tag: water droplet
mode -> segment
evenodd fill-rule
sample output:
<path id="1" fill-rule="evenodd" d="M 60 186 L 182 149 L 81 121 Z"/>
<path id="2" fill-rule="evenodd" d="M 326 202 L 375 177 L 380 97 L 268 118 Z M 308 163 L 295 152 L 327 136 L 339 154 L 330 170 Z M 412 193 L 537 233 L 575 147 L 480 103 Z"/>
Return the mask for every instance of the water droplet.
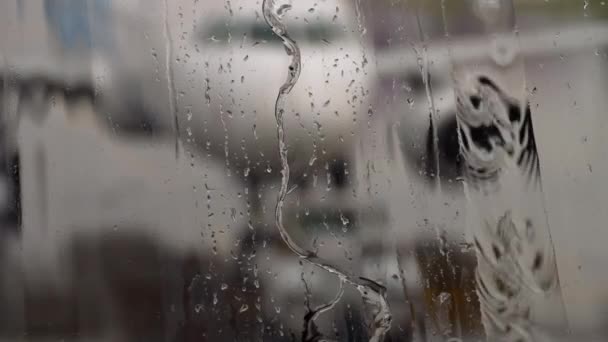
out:
<path id="1" fill-rule="evenodd" d="M 447 302 L 451 300 L 451 294 L 450 294 L 446 292 L 443 292 L 439 294 L 438 298 L 440 305 L 445 304 L 443 303 Z"/>
<path id="2" fill-rule="evenodd" d="M 340 218 L 343 226 L 348 226 L 348 225 L 350 222 L 350 220 L 346 217 L 342 214 L 344 213 L 340 213 Z"/>

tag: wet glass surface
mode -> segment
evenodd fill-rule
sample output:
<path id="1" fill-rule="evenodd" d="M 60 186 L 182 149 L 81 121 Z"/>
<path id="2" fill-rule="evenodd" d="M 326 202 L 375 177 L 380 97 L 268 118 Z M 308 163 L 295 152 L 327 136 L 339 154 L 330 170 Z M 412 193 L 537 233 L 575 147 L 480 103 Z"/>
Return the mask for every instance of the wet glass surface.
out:
<path id="1" fill-rule="evenodd" d="M 604 1 L 528 0 L 308 0 L 4 0 L 0 10 L 0 341 L 603 341 L 608 337 L 607 280 L 604 270 L 606 233 L 606 118 L 608 79 L 608 6 Z"/>

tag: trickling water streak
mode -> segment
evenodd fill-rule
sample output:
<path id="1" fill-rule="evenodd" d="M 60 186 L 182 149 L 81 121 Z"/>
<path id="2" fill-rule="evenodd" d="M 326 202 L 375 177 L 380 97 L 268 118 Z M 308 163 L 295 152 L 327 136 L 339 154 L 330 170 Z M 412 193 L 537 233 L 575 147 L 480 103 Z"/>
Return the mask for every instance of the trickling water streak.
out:
<path id="1" fill-rule="evenodd" d="M 317 330 L 316 326 L 315 321 L 320 315 L 332 309 L 339 302 L 342 297 L 344 293 L 344 281 L 340 279 L 339 287 L 338 291 L 335 297 L 329 302 L 325 304 L 321 305 L 314 309 L 309 309 L 304 318 L 304 330 L 302 336 L 302 341 L 307 342 L 317 341 L 319 337 L 321 337 Z M 307 292 L 309 292 L 309 289 L 305 282 Z"/>
<path id="2" fill-rule="evenodd" d="M 416 311 L 414 305 L 414 304 L 409 295 L 408 292 L 406 281 L 404 268 L 402 264 L 402 255 L 399 246 L 395 245 L 396 254 L 396 258 L 401 284 L 403 291 L 404 298 L 409 307 L 411 318 L 412 339 L 414 337 L 417 330 L 416 324 L 417 325 Z M 425 332 L 421 330 L 419 332 L 422 341 L 426 341 Z"/>
<path id="3" fill-rule="evenodd" d="M 451 47 L 449 44 L 449 34 L 447 26 L 447 15 L 446 11 L 445 0 L 441 0 L 440 6 L 441 6 L 442 17 L 442 21 L 444 30 L 444 34 L 447 39 L 448 37 L 448 50 L 451 57 Z"/>
<path id="4" fill-rule="evenodd" d="M 231 175 L 230 163 L 229 150 L 229 140 L 228 129 L 225 118 L 225 111 L 224 111 L 222 103 L 220 101 L 219 112 L 220 122 L 221 122 L 224 134 L 224 153 L 226 169 L 226 173 L 229 178 Z"/>
<path id="5" fill-rule="evenodd" d="M 475 76 L 475 70 L 462 70 L 453 74 L 457 101 L 459 105 L 457 116 L 459 141 L 464 164 L 465 184 L 465 194 L 467 198 L 467 218 L 475 246 L 477 261 L 476 282 L 483 325 L 488 339 L 506 341 L 533 341 L 545 333 L 543 319 L 538 313 L 550 309 L 551 315 L 562 316 L 559 325 L 567 325 L 553 247 L 544 203 L 538 158 L 534 137 L 531 114 L 527 99 L 512 94 L 521 94 L 525 88 L 525 75 L 522 56 L 516 56 L 503 63 L 501 52 L 495 47 L 490 47 L 494 72 Z M 484 24 L 483 34 L 503 34 L 507 37 L 516 36 L 515 16 L 512 2 L 504 1 L 497 7 L 482 7 L 480 0 L 477 14 Z M 513 136 L 513 142 L 504 146 L 495 146 L 490 150 L 491 162 L 484 156 L 484 166 L 479 173 L 479 144 L 471 138 L 471 127 L 480 128 L 476 123 L 481 113 L 490 123 L 485 126 L 500 129 Z M 508 121 L 502 119 L 500 108 L 510 111 Z M 512 79 L 505 90 L 504 79 Z M 475 98 L 479 99 L 479 103 L 469 100 Z M 510 116 L 515 109 L 517 115 Z"/>
<path id="6" fill-rule="evenodd" d="M 415 48 L 420 73 L 425 87 L 425 92 L 429 109 L 429 130 L 431 141 L 431 148 L 433 152 L 434 174 L 435 183 L 434 184 L 438 195 L 442 195 L 439 142 L 439 138 L 437 130 L 438 117 L 431 80 L 431 74 L 429 68 L 429 60 L 425 35 L 423 30 L 418 7 L 416 7 L 416 22 L 419 36 L 422 46 L 421 53 Z M 446 252 L 449 248 L 445 236 L 445 231 L 442 232 L 437 225 L 433 225 L 439 245 L 441 256 L 445 258 L 448 265 L 450 265 L 452 276 L 456 278 L 456 270 L 451 260 L 450 253 Z"/>
<path id="7" fill-rule="evenodd" d="M 355 9 L 357 22 L 359 31 L 362 36 L 366 34 L 368 32 L 367 31 L 362 22 L 363 22 L 363 16 L 361 10 L 361 0 L 356 0 L 355 5 Z"/>
<path id="8" fill-rule="evenodd" d="M 169 101 L 169 109 L 172 116 L 173 114 L 173 127 L 175 131 L 175 154 L 176 160 L 179 156 L 179 141 L 181 140 L 181 136 L 179 124 L 178 115 L 176 108 L 177 103 L 174 77 L 173 62 L 173 44 L 172 37 L 170 33 L 169 22 L 169 11 L 168 0 L 163 0 L 164 6 L 163 18 L 164 24 L 163 33 L 163 37 L 165 41 L 165 72 L 168 83 Z"/>
<path id="9" fill-rule="evenodd" d="M 279 18 L 282 16 L 275 10 L 275 0 L 264 0 L 262 4 L 262 10 L 265 21 L 276 35 L 282 39 L 288 55 L 291 56 L 287 79 L 284 84 L 280 87 L 275 104 L 275 117 L 277 124 L 277 133 L 281 163 L 281 182 L 275 210 L 275 222 L 283 241 L 300 258 L 323 269 L 339 278 L 343 282 L 353 285 L 362 295 L 364 302 L 371 304 L 375 307 L 374 317 L 372 327 L 371 342 L 381 341 L 390 328 L 391 316 L 388 304 L 386 300 L 386 289 L 381 285 L 371 280 L 347 274 L 346 272 L 320 259 L 315 252 L 306 250 L 295 243 L 286 230 L 283 223 L 283 210 L 284 202 L 289 191 L 288 187 L 290 172 L 286 142 L 283 116 L 285 111 L 284 107 L 286 99 L 298 80 L 301 72 L 301 53 L 296 43 L 289 35 L 284 25 Z M 281 6 L 281 14 L 287 11 L 290 7 Z M 332 305 L 323 311 L 331 309 Z"/>
<path id="10" fill-rule="evenodd" d="M 275 34 L 283 40 L 288 56 L 292 57 L 286 82 L 280 87 L 275 104 L 275 117 L 277 124 L 277 133 L 282 170 L 281 171 L 281 183 L 275 213 L 275 218 L 277 227 L 281 236 L 288 246 L 297 254 L 304 257 L 312 255 L 294 243 L 284 228 L 282 211 L 284 203 L 288 190 L 288 186 L 290 171 L 288 161 L 288 153 L 286 143 L 283 118 L 284 112 L 284 105 L 286 97 L 291 91 L 299 78 L 301 70 L 301 57 L 299 49 L 294 40 L 289 37 L 284 26 L 281 22 L 278 15 L 274 13 L 274 0 L 264 0 L 262 5 L 264 18 Z M 284 11 L 285 7 L 281 7 Z"/>
<path id="11" fill-rule="evenodd" d="M 416 18 L 418 31 L 422 46 L 422 56 L 418 55 L 418 64 L 423 82 L 425 86 L 425 90 L 430 111 L 429 115 L 431 128 L 432 140 L 432 146 L 434 154 L 435 172 L 435 182 L 438 193 L 442 193 L 440 174 L 439 151 L 438 143 L 437 122 L 437 113 L 434 101 L 433 90 L 431 84 L 431 75 L 429 69 L 429 65 L 426 42 L 424 36 L 418 8 L 416 8 Z M 417 49 L 416 52 L 418 54 Z"/>
<path id="12" fill-rule="evenodd" d="M 450 67 L 450 72 L 453 72 L 452 59 L 453 53 L 452 49 L 451 40 L 449 33 L 448 27 L 446 7 L 445 0 L 441 0 L 440 6 L 441 8 L 442 21 L 444 32 L 444 36 L 446 37 L 449 60 L 448 62 Z M 454 266 L 452 266 L 452 273 L 456 278 L 456 272 Z M 457 127 L 457 132 L 459 124 L 457 119 L 456 123 Z M 460 137 L 458 134 L 458 140 Z"/>

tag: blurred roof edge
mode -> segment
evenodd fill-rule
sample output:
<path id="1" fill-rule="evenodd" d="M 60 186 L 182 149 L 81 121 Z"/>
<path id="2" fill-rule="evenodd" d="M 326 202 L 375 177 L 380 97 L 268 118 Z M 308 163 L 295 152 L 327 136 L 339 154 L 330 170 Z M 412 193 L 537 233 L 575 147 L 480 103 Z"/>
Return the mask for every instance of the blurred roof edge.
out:
<path id="1" fill-rule="evenodd" d="M 419 42 L 413 42 L 407 46 L 402 46 L 377 52 L 377 59 L 378 71 L 380 75 L 391 74 L 397 71 L 418 68 L 418 58 L 423 57 L 423 52 L 436 69 L 448 69 L 452 63 L 464 63 L 470 61 L 480 60 L 487 57 L 490 51 L 491 44 L 497 39 L 501 38 L 514 39 L 519 53 L 525 57 L 533 57 L 561 54 L 569 52 L 603 48 L 608 45 L 608 24 L 601 22 L 571 25 L 561 28 L 557 27 L 521 32 L 515 35 L 510 34 L 505 36 L 471 36 L 464 38 L 447 38 L 434 41 L 426 42 L 424 46 Z"/>

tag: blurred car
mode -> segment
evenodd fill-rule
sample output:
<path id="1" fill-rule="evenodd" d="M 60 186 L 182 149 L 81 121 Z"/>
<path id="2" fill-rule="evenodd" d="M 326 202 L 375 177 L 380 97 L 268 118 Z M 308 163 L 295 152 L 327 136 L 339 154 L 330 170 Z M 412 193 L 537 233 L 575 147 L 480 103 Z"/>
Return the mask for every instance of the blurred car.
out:
<path id="1" fill-rule="evenodd" d="M 275 113 L 275 104 L 279 89 L 286 79 L 291 57 L 287 55 L 281 39 L 274 34 L 261 15 L 261 2 L 239 1 L 213 1 L 187 11 L 181 9 L 192 6 L 180 1 L 170 11 L 169 20 L 173 45 L 175 107 L 178 117 L 179 132 L 187 148 L 212 154 L 225 162 L 228 170 L 254 180 L 268 175 L 275 177 L 280 168 Z M 370 47 L 358 29 L 351 4 L 345 1 L 333 0 L 313 3 L 295 2 L 282 18 L 289 34 L 296 42 L 301 50 L 302 71 L 299 80 L 285 102 L 284 114 L 290 166 L 296 177 L 328 163 L 330 168 L 341 168 L 352 159 L 353 139 L 372 113 L 370 109 L 375 72 Z"/>

